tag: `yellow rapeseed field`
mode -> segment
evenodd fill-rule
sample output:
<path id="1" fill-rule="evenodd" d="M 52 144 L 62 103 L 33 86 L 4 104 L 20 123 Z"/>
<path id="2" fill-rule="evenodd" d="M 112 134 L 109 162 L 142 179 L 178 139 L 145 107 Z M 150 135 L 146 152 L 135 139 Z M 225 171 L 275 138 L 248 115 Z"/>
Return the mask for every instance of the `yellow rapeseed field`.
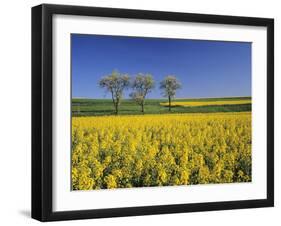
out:
<path id="1" fill-rule="evenodd" d="M 176 101 L 171 103 L 171 106 L 180 106 L 187 107 L 204 106 L 209 106 L 226 105 L 232 105 L 247 104 L 251 104 L 251 100 L 224 100 L 222 101 L 192 101 L 184 102 Z M 170 104 L 167 102 L 163 103 L 161 103 L 159 104 L 163 106 L 167 106 Z"/>
<path id="2" fill-rule="evenodd" d="M 72 190 L 85 190 L 109 188 L 122 188 L 152 186 L 187 185 L 194 184 L 245 182 L 251 181 L 251 112 L 242 113 L 226 113 L 192 114 L 151 115 L 135 116 L 111 116 L 89 117 L 72 117 Z"/>

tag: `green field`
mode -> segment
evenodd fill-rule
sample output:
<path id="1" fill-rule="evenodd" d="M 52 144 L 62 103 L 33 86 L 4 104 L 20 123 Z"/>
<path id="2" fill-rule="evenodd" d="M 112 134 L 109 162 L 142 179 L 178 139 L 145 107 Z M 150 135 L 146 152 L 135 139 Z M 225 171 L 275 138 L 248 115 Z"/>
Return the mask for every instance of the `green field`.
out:
<path id="1" fill-rule="evenodd" d="M 200 113 L 223 112 L 236 112 L 251 111 L 251 104 L 234 104 L 220 105 L 198 106 L 189 107 L 179 106 L 173 106 L 170 113 L 167 106 L 163 106 L 159 103 L 167 102 L 167 99 L 147 99 L 145 105 L 145 114 L 155 114 L 178 113 Z M 114 115 L 114 108 L 111 99 L 83 99 L 74 98 L 72 101 L 72 116 L 95 116 L 110 115 Z M 122 100 L 119 110 L 119 115 L 133 115 L 142 114 L 140 110 L 140 106 L 136 104 L 133 100 L 127 99 Z M 226 101 L 251 100 L 251 97 L 229 97 L 227 98 L 211 98 L 189 99 L 175 99 L 172 101 L 179 102 L 201 102 Z"/>

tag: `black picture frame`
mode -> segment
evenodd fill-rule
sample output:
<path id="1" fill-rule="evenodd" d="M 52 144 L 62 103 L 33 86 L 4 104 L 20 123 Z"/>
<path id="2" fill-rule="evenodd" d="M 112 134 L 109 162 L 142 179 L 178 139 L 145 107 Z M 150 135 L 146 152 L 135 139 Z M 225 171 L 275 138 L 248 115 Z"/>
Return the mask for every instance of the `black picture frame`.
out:
<path id="1" fill-rule="evenodd" d="M 236 209 L 266 207 L 274 206 L 274 19 L 230 16 L 194 14 L 171 12 L 151 11 L 123 9 L 57 5 L 43 4 L 32 8 L 32 218 L 42 221 L 50 221 L 95 218 L 115 217 L 143 215 L 203 211 Z M 152 20 L 173 21 L 236 25 L 261 26 L 267 28 L 267 198 L 254 200 L 217 202 L 186 204 L 177 204 L 154 206 L 85 210 L 79 210 L 56 212 L 52 210 L 52 143 L 52 47 L 52 18 L 54 14 L 75 15 L 106 17 L 144 19 Z"/>

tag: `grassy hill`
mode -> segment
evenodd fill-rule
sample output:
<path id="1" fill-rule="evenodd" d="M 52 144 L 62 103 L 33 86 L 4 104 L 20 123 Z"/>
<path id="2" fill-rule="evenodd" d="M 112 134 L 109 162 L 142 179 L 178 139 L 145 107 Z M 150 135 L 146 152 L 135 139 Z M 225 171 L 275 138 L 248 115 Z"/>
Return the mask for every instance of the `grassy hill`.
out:
<path id="1" fill-rule="evenodd" d="M 147 99 L 145 106 L 145 114 L 155 114 L 178 113 L 200 113 L 223 112 L 236 112 L 251 111 L 251 103 L 241 104 L 236 104 L 241 100 L 251 100 L 251 97 L 228 97 L 226 98 L 211 98 L 189 99 L 174 99 L 173 102 L 197 102 L 196 106 L 189 106 L 179 105 L 173 106 L 171 112 L 168 111 L 168 107 L 163 104 L 167 102 L 167 99 Z M 72 101 L 72 116 L 91 116 L 114 115 L 114 108 L 111 99 L 78 99 L 74 98 Z M 119 111 L 119 115 L 129 115 L 142 114 L 140 110 L 140 106 L 136 104 L 133 100 L 127 99 L 122 100 Z M 208 105 L 202 103 L 203 106 L 199 106 L 198 102 L 217 102 L 215 101 L 225 102 L 224 104 L 220 104 Z M 233 101 L 233 104 L 230 102 Z"/>

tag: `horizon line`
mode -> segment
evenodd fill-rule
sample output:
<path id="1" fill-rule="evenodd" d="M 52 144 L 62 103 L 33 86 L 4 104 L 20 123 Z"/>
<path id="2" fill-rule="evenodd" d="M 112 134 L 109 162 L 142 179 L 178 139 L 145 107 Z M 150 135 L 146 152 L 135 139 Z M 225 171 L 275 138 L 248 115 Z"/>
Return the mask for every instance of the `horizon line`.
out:
<path id="1" fill-rule="evenodd" d="M 214 98 L 212 99 L 219 98 L 240 98 L 251 97 L 252 99 L 252 96 L 216 96 L 212 97 L 186 97 L 172 98 L 175 99 L 207 99 L 207 98 L 211 99 Z M 72 99 L 99 99 L 97 100 L 110 99 L 111 101 L 111 98 L 102 98 L 86 97 L 72 97 Z M 162 98 L 145 98 L 148 99 L 168 99 L 164 97 L 160 97 Z M 132 98 L 123 98 L 126 100 L 130 99 Z"/>

